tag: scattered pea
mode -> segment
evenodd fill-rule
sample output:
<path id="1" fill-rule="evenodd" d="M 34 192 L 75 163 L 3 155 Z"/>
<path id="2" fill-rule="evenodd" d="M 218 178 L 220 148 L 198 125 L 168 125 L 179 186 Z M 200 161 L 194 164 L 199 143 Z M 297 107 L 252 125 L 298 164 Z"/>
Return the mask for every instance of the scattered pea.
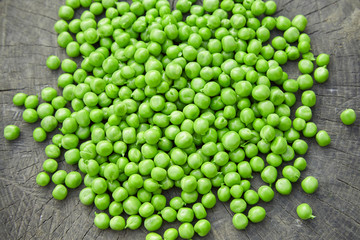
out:
<path id="1" fill-rule="evenodd" d="M 303 203 L 299 205 L 298 204 L 297 210 L 296 210 L 299 217 L 300 218 L 304 220 L 316 218 L 314 217 L 316 216 L 312 215 L 312 209 L 307 203 Z"/>
<path id="2" fill-rule="evenodd" d="M 354 110 L 352 109 L 348 109 L 344 110 L 340 115 L 340 118 L 342 122 L 346 125 L 350 125 L 354 123 L 356 119 L 356 114 Z"/>
<path id="3" fill-rule="evenodd" d="M 4 129 L 4 135 L 5 139 L 6 139 L 10 141 L 14 140 L 18 138 L 20 134 L 20 128 L 18 126 L 14 125 L 7 125 Z"/>

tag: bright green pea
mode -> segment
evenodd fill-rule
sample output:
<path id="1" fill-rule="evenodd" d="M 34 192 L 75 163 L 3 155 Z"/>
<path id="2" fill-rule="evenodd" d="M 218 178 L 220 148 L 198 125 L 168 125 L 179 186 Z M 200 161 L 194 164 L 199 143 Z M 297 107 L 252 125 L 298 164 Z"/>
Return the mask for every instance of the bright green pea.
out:
<path id="1" fill-rule="evenodd" d="M 300 218 L 304 220 L 311 219 L 316 218 L 314 217 L 316 216 L 312 215 L 312 211 L 311 207 L 307 204 L 305 203 L 301 203 L 303 204 L 298 205 L 297 210 L 296 210 L 299 217 Z"/>
<path id="2" fill-rule="evenodd" d="M 195 232 L 194 229 L 193 225 L 190 223 L 182 223 L 179 228 L 178 230 L 179 232 L 179 236 L 182 238 L 187 239 L 191 239 L 194 235 Z"/>
<path id="3" fill-rule="evenodd" d="M 39 186 L 43 186 L 43 187 L 49 184 L 50 180 L 50 178 L 48 174 L 44 172 L 40 172 L 37 176 L 36 178 L 36 182 Z"/>
<path id="4" fill-rule="evenodd" d="M 245 230 L 248 225 L 248 217 L 242 213 L 236 213 L 233 217 L 232 222 L 234 227 L 239 230 Z"/>
<path id="5" fill-rule="evenodd" d="M 311 194 L 315 192 L 317 190 L 318 186 L 318 181 L 315 177 L 311 176 L 309 176 L 305 178 L 301 183 L 302 188 L 306 193 Z"/>
<path id="6" fill-rule="evenodd" d="M 10 141 L 14 140 L 18 138 L 20 134 L 20 128 L 15 125 L 7 125 L 4 129 L 4 138 Z"/>
<path id="7" fill-rule="evenodd" d="M 325 67 L 329 64 L 330 58 L 331 57 L 327 54 L 323 53 L 321 55 L 320 53 L 316 59 L 316 64 L 320 67 Z"/>
<path id="8" fill-rule="evenodd" d="M 250 209 L 248 213 L 248 218 L 251 222 L 256 223 L 263 221 L 266 215 L 266 212 L 264 208 L 259 206 L 255 206 Z"/>
<path id="9" fill-rule="evenodd" d="M 294 167 L 289 165 L 287 166 L 285 166 L 282 171 L 282 175 L 290 181 L 292 182 L 296 182 L 299 179 L 300 175 L 300 171 Z"/>
<path id="10" fill-rule="evenodd" d="M 288 195 L 290 194 L 292 190 L 292 186 L 290 181 L 286 178 L 281 178 L 277 180 L 275 186 L 277 191 L 282 195 Z"/>
<path id="11" fill-rule="evenodd" d="M 349 125 L 353 124 L 356 120 L 356 114 L 354 110 L 352 109 L 348 109 L 344 110 L 340 115 L 340 118 L 341 120 L 345 125 Z"/>
<path id="12" fill-rule="evenodd" d="M 265 202 L 269 202 L 273 199 L 274 195 L 274 192 L 271 187 L 267 186 L 263 185 L 265 186 L 261 186 L 258 190 L 258 194 L 261 200 L 263 200 Z"/>
<path id="13" fill-rule="evenodd" d="M 315 69 L 314 73 L 314 77 L 315 81 L 319 83 L 323 83 L 327 81 L 329 77 L 329 72 L 327 68 L 325 67 L 319 67 Z"/>
<path id="14" fill-rule="evenodd" d="M 211 229 L 211 225 L 209 221 L 205 219 L 200 219 L 194 226 L 194 230 L 200 237 L 204 237 L 205 236 L 209 233 Z"/>

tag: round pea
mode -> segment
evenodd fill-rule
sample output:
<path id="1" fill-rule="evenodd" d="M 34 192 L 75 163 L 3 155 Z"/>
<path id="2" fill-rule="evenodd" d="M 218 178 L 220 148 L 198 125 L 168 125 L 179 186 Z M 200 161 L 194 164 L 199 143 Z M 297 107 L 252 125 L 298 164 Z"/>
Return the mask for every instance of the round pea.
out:
<path id="1" fill-rule="evenodd" d="M 250 209 L 248 213 L 248 218 L 251 222 L 256 223 L 263 221 L 266 215 L 266 212 L 264 208 L 259 206 L 255 206 Z"/>
<path id="2" fill-rule="evenodd" d="M 344 110 L 340 115 L 340 118 L 341 120 L 345 125 L 349 125 L 353 124 L 356 120 L 356 114 L 354 110 L 352 109 L 348 109 Z"/>
<path id="3" fill-rule="evenodd" d="M 317 190 L 318 186 L 318 181 L 315 177 L 311 176 L 309 176 L 305 178 L 301 183 L 302 188 L 306 193 L 311 194 L 315 192 Z"/>
<path id="4" fill-rule="evenodd" d="M 299 217 L 300 218 L 304 220 L 316 218 L 314 217 L 316 216 L 312 215 L 312 209 L 307 203 L 303 203 L 299 205 L 298 206 L 296 210 L 297 213 Z"/>
<path id="5" fill-rule="evenodd" d="M 4 138 L 10 141 L 17 139 L 20 135 L 20 128 L 18 126 L 14 125 L 7 125 L 4 129 Z"/>

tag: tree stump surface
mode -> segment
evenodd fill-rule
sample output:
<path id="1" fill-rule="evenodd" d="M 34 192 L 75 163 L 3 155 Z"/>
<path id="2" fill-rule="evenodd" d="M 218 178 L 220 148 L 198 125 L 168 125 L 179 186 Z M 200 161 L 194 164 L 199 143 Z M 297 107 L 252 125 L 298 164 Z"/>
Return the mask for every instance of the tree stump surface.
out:
<path id="1" fill-rule="evenodd" d="M 308 19 L 308 25 L 305 31 L 310 35 L 312 42 L 312 50 L 315 56 L 321 53 L 331 54 L 331 62 L 328 67 L 330 74 L 329 80 L 323 84 L 314 84 L 313 90 L 317 93 L 317 103 L 313 110 L 313 120 L 319 128 L 327 131 L 332 139 L 332 143 L 324 148 L 319 147 L 314 139 L 306 140 L 309 144 L 309 150 L 305 157 L 308 162 L 308 166 L 297 183 L 293 184 L 292 194 L 288 196 L 281 196 L 275 191 L 275 199 L 269 203 L 259 203 L 267 210 L 267 216 L 262 223 L 249 225 L 245 231 L 237 231 L 232 224 L 232 214 L 228 203 L 218 202 L 214 208 L 208 211 L 207 219 L 211 222 L 212 230 L 206 238 L 193 237 L 196 239 L 344 239 L 359 239 L 360 233 L 360 137 L 360 121 L 349 127 L 341 123 L 339 116 L 345 108 L 353 108 L 360 118 L 360 1 L 356 0 L 277 0 L 278 9 L 276 16 L 283 15 L 291 19 L 298 14 L 304 14 Z M 42 169 L 42 164 L 46 157 L 44 150 L 54 133 L 50 134 L 45 142 L 37 143 L 32 138 L 32 131 L 40 124 L 27 124 L 22 119 L 23 108 L 12 105 L 12 97 L 19 92 L 30 94 L 40 94 L 42 88 L 49 86 L 56 87 L 61 70 L 51 71 L 46 67 L 46 60 L 49 55 L 58 55 L 62 60 L 66 58 L 65 50 L 57 46 L 57 35 L 53 29 L 54 23 L 59 19 L 57 15 L 58 9 L 66 1 L 20 0 L 0 0 L 0 95 L 1 113 L 0 130 L 9 124 L 17 124 L 21 130 L 21 136 L 17 140 L 10 142 L 5 140 L 1 132 L 0 139 L 0 239 L 145 239 L 147 232 L 144 227 L 134 231 L 128 230 L 117 232 L 110 230 L 99 230 L 93 224 L 95 206 L 89 207 L 81 205 L 78 195 L 82 187 L 69 191 L 67 199 L 63 201 L 53 199 L 51 193 L 55 185 L 51 183 L 46 187 L 38 187 L 35 181 L 36 176 Z M 319 189 L 315 194 L 307 195 L 302 190 L 299 182 L 307 176 L 315 176 L 319 181 Z M 297 217 L 296 208 L 302 202 L 310 204 L 316 219 L 303 221 Z M 290 78 L 297 78 L 300 73 L 297 69 L 297 64 L 293 63 L 287 68 Z M 258 174 L 254 174 L 255 178 L 252 182 L 252 187 L 257 190 L 263 183 Z M 77 169 L 60 161 L 59 168 L 69 171 Z M 158 232 L 162 234 L 165 229 L 180 225 L 166 223 Z M 175 196 L 178 192 L 171 191 L 166 196 Z"/>

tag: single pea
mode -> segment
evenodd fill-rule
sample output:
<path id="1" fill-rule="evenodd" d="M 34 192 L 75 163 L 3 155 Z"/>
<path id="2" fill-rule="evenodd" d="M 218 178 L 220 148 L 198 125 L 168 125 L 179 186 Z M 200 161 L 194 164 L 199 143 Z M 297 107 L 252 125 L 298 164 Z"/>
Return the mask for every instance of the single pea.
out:
<path id="1" fill-rule="evenodd" d="M 275 186 L 277 191 L 282 195 L 288 195 L 290 194 L 292 190 L 292 186 L 290 181 L 286 178 L 281 178 L 277 180 Z"/>
<path id="2" fill-rule="evenodd" d="M 151 232 L 146 235 L 146 239 L 144 240 L 162 240 L 162 239 L 161 235 L 158 234 L 154 232 Z"/>
<path id="3" fill-rule="evenodd" d="M 161 210 L 161 215 L 164 220 L 168 222 L 172 222 L 176 221 L 177 217 L 177 213 L 175 209 L 171 207 L 166 207 Z"/>
<path id="4" fill-rule="evenodd" d="M 192 222 L 192 221 L 194 217 L 194 213 L 192 209 L 190 208 L 189 208 L 184 207 L 179 209 L 177 215 L 177 219 L 181 222 Z"/>
<path id="5" fill-rule="evenodd" d="M 74 9 L 71 7 L 64 5 L 60 7 L 58 12 L 58 16 L 63 19 L 66 20 L 71 20 L 73 18 L 74 14 Z"/>
<path id="6" fill-rule="evenodd" d="M 57 42 L 60 47 L 65 48 L 66 48 L 66 47 L 69 43 L 73 41 L 73 37 L 71 36 L 69 32 L 65 31 L 63 32 L 62 32 L 58 35 Z"/>
<path id="7" fill-rule="evenodd" d="M 69 31 L 68 30 L 68 24 L 65 20 L 61 19 L 62 20 L 58 20 L 54 25 L 54 30 L 59 34 L 63 32 Z"/>
<path id="8" fill-rule="evenodd" d="M 293 164 L 295 168 L 296 168 L 300 171 L 302 171 L 306 169 L 307 164 L 306 160 L 303 157 L 299 157 L 295 159 L 294 164 Z"/>
<path id="9" fill-rule="evenodd" d="M 316 94 L 311 90 L 307 90 L 302 93 L 301 101 L 304 106 L 313 107 L 316 103 Z"/>
<path id="10" fill-rule="evenodd" d="M 68 173 L 65 179 L 65 185 L 69 188 L 77 188 L 82 182 L 82 178 L 79 172 L 73 171 Z"/>
<path id="11" fill-rule="evenodd" d="M 110 218 L 107 214 L 102 212 L 103 213 L 95 213 L 94 223 L 96 227 L 98 227 L 100 229 L 105 229 L 109 228 L 110 224 Z"/>
<path id="12" fill-rule="evenodd" d="M 38 116 L 42 119 L 46 117 L 46 116 L 50 116 L 53 115 L 54 111 L 54 109 L 52 105 L 48 103 L 44 103 L 40 104 L 37 108 L 37 112 Z"/>
<path id="13" fill-rule="evenodd" d="M 266 1 L 265 4 L 266 9 L 265 11 L 265 15 L 271 15 L 275 14 L 275 13 L 277 9 L 277 3 L 276 5 L 275 1 Z"/>
<path id="14" fill-rule="evenodd" d="M 166 230 L 163 235 L 164 239 L 169 240 L 175 240 L 177 239 L 179 234 L 177 230 L 178 229 L 172 228 L 170 228 Z"/>
<path id="15" fill-rule="evenodd" d="M 96 196 L 94 192 L 92 191 L 90 187 L 85 187 L 87 188 L 82 189 L 79 194 L 79 199 L 81 203 L 87 206 L 93 204 Z"/>
<path id="16" fill-rule="evenodd" d="M 190 223 L 182 223 L 179 228 L 178 230 L 179 234 L 180 237 L 186 239 L 191 239 L 194 235 L 195 232 L 194 229 L 193 225 Z"/>
<path id="17" fill-rule="evenodd" d="M 209 233 L 211 229 L 211 225 L 209 221 L 205 219 L 200 219 L 194 226 L 194 230 L 200 237 L 204 237 L 205 236 Z"/>
<path id="18" fill-rule="evenodd" d="M 60 59 L 56 56 L 54 55 L 52 55 L 48 57 L 46 63 L 47 67 L 52 70 L 55 70 L 59 68 L 61 63 Z"/>
<path id="19" fill-rule="evenodd" d="M 10 141 L 14 140 L 18 138 L 20 134 L 20 128 L 15 125 L 7 125 L 4 129 L 4 138 Z"/>
<path id="20" fill-rule="evenodd" d="M 94 192 L 94 193 L 98 194 L 102 194 L 106 192 L 107 188 L 107 184 L 105 179 L 100 177 L 96 178 L 92 181 L 91 187 Z"/>
<path id="21" fill-rule="evenodd" d="M 314 73 L 314 77 L 315 81 L 319 83 L 323 83 L 327 81 L 329 77 L 329 72 L 327 68 L 325 67 L 319 67 L 315 69 Z"/>
<path id="22" fill-rule="evenodd" d="M 303 58 L 306 59 L 304 56 L 305 54 L 310 53 L 311 47 L 311 46 L 310 42 L 306 41 L 299 41 L 298 46 L 298 51 L 303 54 Z M 310 60 L 309 58 L 308 60 Z"/>
<path id="23" fill-rule="evenodd" d="M 271 149 L 274 154 L 282 154 L 286 152 L 287 148 L 287 143 L 286 139 L 280 136 L 278 136 L 272 141 L 271 145 Z"/>
<path id="24" fill-rule="evenodd" d="M 305 178 L 301 183 L 302 188 L 306 193 L 311 194 L 315 192 L 317 190 L 318 186 L 318 180 L 316 178 L 312 176 L 309 176 Z"/>
<path id="25" fill-rule="evenodd" d="M 274 192 L 271 187 L 264 185 L 265 186 L 261 186 L 258 190 L 258 194 L 261 200 L 263 200 L 265 202 L 270 202 L 274 197 Z"/>
<path id="26" fill-rule="evenodd" d="M 24 93 L 18 93 L 14 95 L 13 100 L 13 104 L 17 106 L 23 106 L 28 95 Z"/>
<path id="27" fill-rule="evenodd" d="M 306 17 L 303 15 L 297 15 L 293 18 L 292 22 L 292 26 L 296 27 L 299 31 L 303 32 L 305 30 L 307 23 L 308 22 Z"/>
<path id="28" fill-rule="evenodd" d="M 76 71 L 77 67 L 76 62 L 72 61 L 74 60 L 68 59 L 64 59 L 61 64 L 61 67 L 64 72 L 69 73 L 74 73 Z"/>
<path id="29" fill-rule="evenodd" d="M 43 166 L 44 171 L 51 173 L 53 173 L 57 170 L 58 166 L 58 162 L 56 160 L 52 159 L 49 159 L 45 160 L 42 166 Z"/>
<path id="30" fill-rule="evenodd" d="M 241 230 L 245 230 L 248 225 L 248 218 L 245 214 L 241 213 L 237 213 L 233 216 L 232 223 L 233 221 L 233 225 L 236 229 Z"/>
<path id="31" fill-rule="evenodd" d="M 292 166 L 288 165 L 289 166 L 285 166 L 282 171 L 282 175 L 286 178 L 291 182 L 295 182 L 299 179 L 300 175 L 300 171 L 296 168 Z"/>
<path id="32" fill-rule="evenodd" d="M 249 205 L 253 205 L 257 203 L 259 200 L 259 196 L 257 192 L 251 189 L 246 191 L 245 191 L 244 195 L 244 199 Z"/>
<path id="33" fill-rule="evenodd" d="M 40 186 L 45 186 L 49 184 L 50 180 L 50 179 L 49 175 L 45 172 L 41 172 L 37 175 L 36 179 L 36 183 Z"/>
<path id="34" fill-rule="evenodd" d="M 123 203 L 124 210 L 127 214 L 132 215 L 133 215 L 137 214 L 141 205 L 141 203 L 137 198 L 133 196 L 129 196 Z"/>
<path id="35" fill-rule="evenodd" d="M 58 184 L 62 184 L 66 181 L 65 180 L 67 173 L 65 170 L 60 170 L 56 171 L 52 176 L 52 179 L 53 183 L 54 183 L 58 185 Z"/>
<path id="36" fill-rule="evenodd" d="M 104 210 L 108 208 L 110 204 L 110 198 L 109 194 L 105 193 L 104 194 L 100 194 L 96 195 L 95 199 L 94 200 L 94 205 L 98 208 L 96 209 L 103 210 Z"/>
<path id="37" fill-rule="evenodd" d="M 298 66 L 299 69 L 302 74 L 308 74 L 312 73 L 314 69 L 314 65 L 313 64 L 310 60 L 304 59 L 303 59 L 299 61 Z M 319 82 L 320 80 L 320 79 L 323 80 L 323 76 L 322 74 L 324 73 L 320 73 L 321 78 L 319 76 Z M 325 82 L 327 80 L 326 78 Z"/>
<path id="38" fill-rule="evenodd" d="M 243 189 L 245 191 L 249 190 L 251 186 L 251 184 L 249 180 L 243 179 L 245 180 L 241 180 L 240 185 Z"/>
<path id="39" fill-rule="evenodd" d="M 249 164 L 250 162 L 250 165 L 252 169 L 252 171 L 256 172 L 260 172 L 264 169 L 265 165 L 264 161 L 261 157 L 257 156 L 256 156 L 252 158 L 251 157 Z"/>
<path id="40" fill-rule="evenodd" d="M 306 125 L 306 121 L 304 119 L 300 118 L 295 118 L 293 121 L 293 128 L 298 131 L 302 131 L 305 127 Z"/>
<path id="41" fill-rule="evenodd" d="M 109 225 L 112 230 L 115 230 L 120 231 L 124 229 L 125 229 L 125 224 L 126 226 L 125 219 L 121 216 L 114 216 L 110 221 Z"/>
<path id="42" fill-rule="evenodd" d="M 316 135 L 316 140 L 319 145 L 319 146 L 323 147 L 329 145 L 331 143 L 331 139 L 327 132 L 324 130 L 320 130 Z"/>
<path id="43" fill-rule="evenodd" d="M 303 128 L 302 132 L 305 137 L 311 138 L 309 137 L 314 137 L 316 135 L 317 131 L 317 127 L 315 123 L 313 122 L 307 122 L 304 129 Z"/>
<path id="44" fill-rule="evenodd" d="M 55 130 L 58 125 L 58 122 L 54 116 L 47 116 L 43 118 L 41 122 L 41 127 L 47 132 L 51 132 Z"/>
<path id="45" fill-rule="evenodd" d="M 342 122 L 346 125 L 350 125 L 354 123 L 356 119 L 356 114 L 354 110 L 352 109 L 348 109 L 344 110 L 340 115 L 340 118 Z"/>
<path id="46" fill-rule="evenodd" d="M 224 185 L 220 187 L 217 192 L 218 199 L 222 202 L 227 202 L 231 197 L 230 190 L 231 189 L 227 186 Z"/>
<path id="47" fill-rule="evenodd" d="M 216 202 L 216 197 L 210 190 L 210 192 L 204 195 L 203 196 L 201 200 L 201 202 L 204 206 L 206 208 L 213 208 L 215 206 Z"/>
<path id="48" fill-rule="evenodd" d="M 277 174 L 277 170 L 274 166 L 270 165 L 270 166 L 265 167 L 261 173 L 261 177 L 263 181 L 271 185 L 273 183 L 276 181 L 278 173 Z M 269 164 L 268 156 L 267 159 L 267 160 Z M 281 156 L 280 159 L 281 161 Z"/>
<path id="49" fill-rule="evenodd" d="M 312 216 L 312 210 L 310 206 L 306 203 L 303 203 L 299 205 L 298 206 L 296 210 L 299 217 L 300 218 L 304 220 L 316 218 L 315 217 L 313 214 Z"/>
<path id="50" fill-rule="evenodd" d="M 263 221 L 266 215 L 266 212 L 264 208 L 259 206 L 255 206 L 250 209 L 248 213 L 248 218 L 251 222 L 256 223 Z"/>
<path id="51" fill-rule="evenodd" d="M 136 230 L 137 229 L 141 226 L 142 222 L 142 218 L 138 215 L 132 215 L 130 216 L 129 216 L 126 222 L 126 224 L 125 228 L 128 228 L 132 230 Z"/>
<path id="52" fill-rule="evenodd" d="M 247 204 L 245 200 L 240 198 L 238 199 L 233 199 L 230 204 L 230 209 L 235 213 L 240 213 L 244 212 L 247 206 Z"/>
<path id="53" fill-rule="evenodd" d="M 52 192 L 52 196 L 57 200 L 61 200 L 65 199 L 68 193 L 68 192 L 67 188 L 63 185 L 62 184 L 58 184 L 53 190 Z"/>
<path id="54" fill-rule="evenodd" d="M 330 58 L 331 57 L 327 54 L 323 53 L 321 55 L 320 53 L 316 59 L 316 64 L 320 67 L 325 67 L 329 64 Z"/>
<path id="55" fill-rule="evenodd" d="M 25 100 L 24 105 L 26 109 L 34 109 L 38 106 L 39 102 L 38 96 L 34 95 L 29 95 Z"/>
<path id="56" fill-rule="evenodd" d="M 145 219 L 144 223 L 144 227 L 149 231 L 155 231 L 159 229 L 162 225 L 163 221 L 161 217 L 159 215 L 155 214 Z"/>

